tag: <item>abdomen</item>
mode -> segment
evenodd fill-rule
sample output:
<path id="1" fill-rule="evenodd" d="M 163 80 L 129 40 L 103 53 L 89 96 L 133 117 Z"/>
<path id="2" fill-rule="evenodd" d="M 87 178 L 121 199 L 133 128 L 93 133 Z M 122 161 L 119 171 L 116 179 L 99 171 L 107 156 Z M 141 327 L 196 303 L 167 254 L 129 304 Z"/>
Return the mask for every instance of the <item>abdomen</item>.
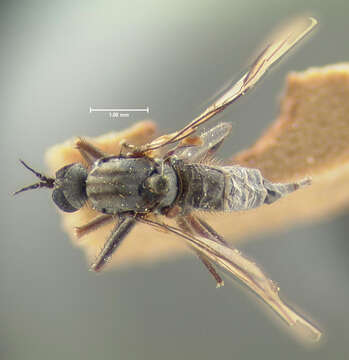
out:
<path id="1" fill-rule="evenodd" d="M 265 204 L 269 204 L 304 185 L 310 183 L 306 181 L 285 184 L 273 183 L 264 178 L 258 169 L 248 168 L 237 166 L 209 166 L 197 164 L 190 164 L 180 163 L 176 165 L 181 185 L 181 193 L 178 199 L 179 204 L 184 210 L 189 208 L 206 211 L 222 211 L 226 212 L 248 210 Z"/>

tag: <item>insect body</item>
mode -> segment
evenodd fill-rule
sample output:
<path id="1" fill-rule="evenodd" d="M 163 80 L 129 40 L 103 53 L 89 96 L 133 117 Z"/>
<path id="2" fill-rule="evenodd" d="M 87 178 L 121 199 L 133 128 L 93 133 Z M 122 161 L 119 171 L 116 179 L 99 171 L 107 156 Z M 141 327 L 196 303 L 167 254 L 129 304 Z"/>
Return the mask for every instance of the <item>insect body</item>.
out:
<path id="1" fill-rule="evenodd" d="M 54 180 L 53 200 L 60 209 L 66 212 L 73 212 L 79 210 L 88 200 L 96 211 L 111 215 L 148 213 L 165 214 L 174 206 L 178 206 L 183 214 L 196 210 L 225 212 L 246 210 L 266 204 L 270 204 L 287 194 L 297 189 L 303 184 L 307 184 L 309 180 L 287 184 L 275 184 L 270 182 L 263 177 L 258 169 L 245 168 L 237 165 L 233 166 L 217 166 L 189 163 L 175 157 L 165 160 L 142 157 L 131 157 L 109 156 L 96 160 L 89 172 L 79 163 L 66 166 L 58 171 Z M 229 124 L 223 123 L 212 129 L 210 133 L 221 127 L 230 128 Z"/>
<path id="2" fill-rule="evenodd" d="M 194 134 L 199 126 L 224 109 L 251 88 L 262 76 L 268 68 L 314 27 L 317 22 L 313 19 L 304 19 L 286 28 L 280 37 L 271 42 L 258 58 L 247 73 L 212 105 L 184 128 L 172 134 L 162 136 L 149 143 L 139 147 L 123 144 L 128 151 L 125 155 L 109 156 L 85 140 L 78 139 L 75 145 L 87 164 L 77 163 L 68 165 L 58 170 L 54 178 L 47 177 L 35 171 L 23 162 L 21 163 L 39 178 L 39 182 L 21 189 L 17 193 L 31 189 L 45 187 L 53 189 L 52 198 L 56 205 L 65 212 L 73 212 L 79 210 L 87 201 L 99 214 L 92 221 L 83 226 L 76 228 L 76 235 L 80 237 L 109 222 L 117 220 L 113 229 L 102 250 L 90 268 L 96 271 L 100 271 L 126 236 L 138 222 L 145 223 L 157 229 L 165 230 L 182 238 L 191 246 L 220 286 L 224 283 L 212 263 L 216 263 L 227 270 L 263 299 L 286 323 L 306 331 L 316 340 L 322 335 L 316 328 L 286 305 L 278 296 L 278 289 L 257 266 L 229 244 L 202 219 L 194 211 L 215 211 L 226 212 L 248 210 L 266 204 L 270 204 L 301 187 L 310 183 L 310 179 L 284 184 L 273 183 L 264 178 L 258 169 L 252 169 L 234 165 L 223 166 L 213 165 L 210 159 L 229 134 L 232 127 L 226 123 L 219 124 L 198 136 Z M 173 218 L 177 225 L 173 227 L 166 222 L 166 218 Z"/>

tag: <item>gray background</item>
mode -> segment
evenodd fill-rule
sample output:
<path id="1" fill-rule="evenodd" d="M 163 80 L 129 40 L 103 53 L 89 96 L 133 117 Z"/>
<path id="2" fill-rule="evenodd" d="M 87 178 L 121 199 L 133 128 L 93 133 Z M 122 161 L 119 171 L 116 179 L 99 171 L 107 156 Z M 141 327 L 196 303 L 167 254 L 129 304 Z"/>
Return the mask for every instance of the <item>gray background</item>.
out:
<path id="1" fill-rule="evenodd" d="M 277 97 L 287 71 L 349 60 L 348 31 L 348 1 L 256 1 L 130 1 L 50 1 L 1 2 L 0 18 L 1 58 L 0 75 L 1 101 L 0 150 L 2 170 L 1 182 L 0 305 L 0 359 L 182 359 L 256 359 L 344 359 L 348 358 L 349 318 L 348 214 L 246 242 L 241 248 L 259 263 L 282 286 L 283 294 L 317 320 L 326 333 L 326 341 L 316 349 L 305 349 L 277 326 L 244 291 L 228 282 L 223 289 L 216 291 L 213 283 L 196 259 L 189 257 L 160 262 L 147 267 L 138 265 L 97 276 L 89 271 L 82 252 L 72 246 L 66 234 L 61 231 L 60 220 L 46 190 L 28 193 L 13 199 L 8 195 L 20 186 L 32 182 L 32 177 L 16 161 L 22 157 L 38 169 L 44 169 L 43 152 L 50 146 L 76 135 L 96 135 L 128 126 L 140 120 L 140 116 L 115 120 L 87 113 L 90 105 L 146 104 L 151 107 L 151 116 L 163 131 L 176 130 L 202 110 L 206 100 L 243 69 L 248 59 L 267 33 L 281 20 L 305 11 L 320 19 L 320 26 L 314 36 L 278 66 L 255 91 L 235 105 L 223 118 L 234 123 L 234 134 L 225 145 L 225 155 L 249 146 L 277 113 Z"/>

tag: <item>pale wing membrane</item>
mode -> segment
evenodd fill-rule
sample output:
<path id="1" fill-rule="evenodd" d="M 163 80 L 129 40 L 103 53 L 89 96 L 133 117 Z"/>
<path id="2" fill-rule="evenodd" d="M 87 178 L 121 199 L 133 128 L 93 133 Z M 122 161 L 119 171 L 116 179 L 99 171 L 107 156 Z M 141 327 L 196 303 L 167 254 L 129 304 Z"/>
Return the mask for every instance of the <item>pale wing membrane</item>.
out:
<path id="1" fill-rule="evenodd" d="M 289 326 L 293 327 L 302 335 L 314 341 L 318 341 L 321 337 L 321 333 L 317 328 L 282 301 L 278 294 L 279 289 L 263 272 L 255 263 L 245 257 L 236 249 L 224 245 L 203 237 L 190 235 L 177 228 L 167 225 L 157 223 L 149 220 L 144 220 L 149 224 L 159 229 L 165 228 L 169 231 L 185 239 L 193 248 L 202 253 L 208 258 L 218 264 L 229 272 L 255 293 L 281 317 Z"/>
<path id="2" fill-rule="evenodd" d="M 180 159 L 190 162 L 197 162 L 209 158 L 216 152 L 223 142 L 228 135 L 230 134 L 232 127 L 229 123 L 221 123 L 212 128 L 200 135 L 202 143 L 201 145 L 189 146 L 180 146 L 173 151 L 173 155 Z"/>
<path id="3" fill-rule="evenodd" d="M 306 35 L 316 26 L 317 22 L 314 18 L 298 18 L 277 31 L 276 36 L 272 37 L 263 51 L 254 62 L 248 72 L 243 75 L 242 78 L 226 91 L 222 96 L 191 122 L 179 131 L 174 133 L 159 137 L 149 144 L 144 146 L 143 151 L 153 150 L 158 148 L 178 141 L 190 135 L 201 125 L 210 119 L 218 113 L 222 111 L 250 89 L 261 79 L 268 69 L 284 55 Z"/>
<path id="4" fill-rule="evenodd" d="M 247 76 L 244 80 L 244 86 L 252 87 L 257 83 L 266 72 L 270 66 L 276 62 L 303 38 L 307 34 L 316 26 L 317 22 L 315 18 L 297 18 L 275 32 L 275 35 L 271 37 L 265 49 L 255 61 L 247 75 Z"/>

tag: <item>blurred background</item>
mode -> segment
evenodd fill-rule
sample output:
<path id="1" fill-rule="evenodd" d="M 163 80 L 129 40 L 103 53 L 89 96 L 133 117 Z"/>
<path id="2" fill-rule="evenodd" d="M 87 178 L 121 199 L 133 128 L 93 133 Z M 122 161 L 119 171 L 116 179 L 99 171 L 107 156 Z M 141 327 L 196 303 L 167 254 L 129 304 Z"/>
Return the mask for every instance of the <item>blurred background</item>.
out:
<path id="1" fill-rule="evenodd" d="M 314 349 L 304 348 L 272 321 L 254 300 L 229 282 L 218 292 L 206 271 L 194 257 L 175 258 L 145 266 L 139 264 L 98 275 L 90 272 L 82 252 L 72 246 L 68 237 L 61 229 L 60 219 L 47 191 L 28 192 L 14 199 L 9 194 L 20 187 L 33 181 L 33 177 L 17 162 L 21 157 L 37 169 L 45 169 L 44 152 L 50 146 L 77 135 L 92 136 L 127 127 L 145 117 L 133 114 L 129 119 L 110 119 L 107 114 L 89 114 L 89 106 L 149 105 L 152 117 L 162 132 L 176 130 L 204 109 L 209 98 L 244 69 L 255 50 L 276 24 L 298 14 L 310 14 L 321 21 L 316 32 L 295 50 L 249 95 L 238 102 L 221 119 L 233 122 L 235 132 L 226 142 L 221 156 L 227 156 L 251 145 L 278 112 L 278 100 L 287 72 L 349 60 L 348 31 L 349 1 L 340 0 L 278 1 L 274 0 L 194 1 L 2 1 L 0 11 L 1 63 L 0 69 L 1 107 L 0 138 L 1 174 L 0 317 L 0 359 L 101 359 L 110 358 L 133 359 L 281 359 L 347 359 L 349 335 L 349 275 L 348 212 L 318 223 L 304 225 L 276 234 L 250 239 L 239 247 L 260 264 L 282 288 L 282 294 L 317 322 L 325 332 L 324 342 Z"/>

